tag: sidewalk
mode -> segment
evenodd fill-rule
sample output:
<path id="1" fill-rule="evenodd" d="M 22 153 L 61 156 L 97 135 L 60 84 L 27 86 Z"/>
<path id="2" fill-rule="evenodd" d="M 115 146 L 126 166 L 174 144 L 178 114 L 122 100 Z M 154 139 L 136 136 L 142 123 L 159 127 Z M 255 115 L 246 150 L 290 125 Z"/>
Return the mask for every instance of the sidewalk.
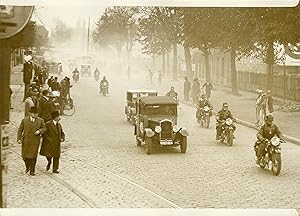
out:
<path id="1" fill-rule="evenodd" d="M 232 95 L 230 88 L 214 85 L 211 95 L 210 101 L 211 101 L 215 112 L 221 109 L 223 102 L 229 102 L 229 108 L 237 119 L 238 123 L 250 127 L 257 129 L 255 125 L 256 119 L 255 101 L 257 96 L 255 93 L 243 91 L 239 91 L 239 96 Z M 277 109 L 282 105 L 280 101 L 274 99 L 274 114 L 275 123 L 286 137 L 287 140 L 295 143 L 300 144 L 300 135 L 299 131 L 300 125 L 300 112 L 285 112 Z M 168 77 L 163 80 L 161 86 L 157 85 L 157 81 L 155 78 L 152 85 L 144 80 L 147 79 L 141 75 L 135 78 L 131 80 L 137 83 L 142 81 L 146 87 L 159 90 L 161 92 L 165 93 L 169 91 L 171 86 L 175 86 L 175 91 L 177 91 L 181 100 L 183 99 L 183 86 L 184 80 L 173 81 Z M 191 106 L 194 106 L 190 100 L 189 102 L 182 101 L 182 102 Z M 199 83 L 203 86 L 203 81 Z"/>

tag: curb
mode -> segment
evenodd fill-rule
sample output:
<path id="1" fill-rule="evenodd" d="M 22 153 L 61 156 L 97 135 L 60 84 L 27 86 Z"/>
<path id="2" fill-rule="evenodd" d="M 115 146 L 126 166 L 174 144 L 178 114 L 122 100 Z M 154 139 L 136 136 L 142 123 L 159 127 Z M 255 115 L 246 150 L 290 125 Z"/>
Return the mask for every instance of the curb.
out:
<path id="1" fill-rule="evenodd" d="M 256 130 L 258 130 L 257 126 L 255 124 L 239 119 L 236 118 L 236 121 L 237 123 L 247 127 L 252 128 Z M 287 135 L 283 135 L 287 141 L 291 142 L 295 144 L 300 145 L 300 139 L 295 138 Z M 188 102 L 180 100 L 180 102 L 181 102 L 187 105 L 194 107 L 190 102 Z M 214 110 L 213 112 L 214 116 L 216 113 Z"/>

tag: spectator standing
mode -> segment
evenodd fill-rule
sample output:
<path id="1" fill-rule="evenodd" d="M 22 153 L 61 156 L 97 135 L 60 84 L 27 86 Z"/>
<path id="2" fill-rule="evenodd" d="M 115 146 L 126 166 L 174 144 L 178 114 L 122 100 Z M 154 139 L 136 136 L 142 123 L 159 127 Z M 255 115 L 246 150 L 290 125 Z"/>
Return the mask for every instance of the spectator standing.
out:
<path id="1" fill-rule="evenodd" d="M 193 100 L 193 104 L 197 104 L 199 95 L 200 95 L 200 82 L 199 82 L 197 77 L 195 78 L 194 79 L 191 89 L 191 96 Z"/>
<path id="2" fill-rule="evenodd" d="M 184 86 L 184 99 L 185 101 L 189 101 L 189 96 L 191 89 L 191 84 L 189 80 L 188 81 L 188 77 L 185 77 Z"/>

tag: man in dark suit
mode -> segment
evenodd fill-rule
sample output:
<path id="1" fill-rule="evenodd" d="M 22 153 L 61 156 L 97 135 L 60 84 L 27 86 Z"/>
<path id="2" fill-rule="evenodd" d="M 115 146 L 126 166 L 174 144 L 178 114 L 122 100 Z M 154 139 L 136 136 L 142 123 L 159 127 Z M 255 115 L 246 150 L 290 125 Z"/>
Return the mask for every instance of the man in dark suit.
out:
<path id="1" fill-rule="evenodd" d="M 47 122 L 46 124 L 47 132 L 44 134 L 41 148 L 40 153 L 41 155 L 46 156 L 48 163 L 46 167 L 47 172 L 49 170 L 52 162 L 52 157 L 53 159 L 53 173 L 59 173 L 58 169 L 59 167 L 59 159 L 61 151 L 61 144 L 65 139 L 65 135 L 62 128 L 61 124 L 59 123 L 60 119 L 59 113 L 56 111 L 52 113 L 52 120 Z"/>
<path id="2" fill-rule="evenodd" d="M 29 170 L 30 171 L 30 175 L 35 175 L 35 168 L 38 151 L 38 150 L 40 143 L 41 135 L 46 132 L 46 127 L 43 119 L 39 118 L 38 115 L 37 108 L 35 107 L 31 107 L 29 112 L 29 116 L 24 118 L 21 123 L 18 130 L 17 138 L 17 142 L 22 145 L 22 157 L 25 163 L 26 169 L 26 174 Z"/>
<path id="3" fill-rule="evenodd" d="M 42 92 L 42 96 L 39 98 L 38 103 L 38 117 L 43 118 L 44 120 L 43 114 L 44 104 L 48 101 L 48 97 L 49 91 L 47 90 L 43 90 Z"/>
<path id="4" fill-rule="evenodd" d="M 58 110 L 57 109 L 57 108 L 55 104 L 55 94 L 54 96 L 51 92 L 49 95 L 48 93 L 48 99 L 49 97 L 48 101 L 45 102 L 43 106 L 42 114 L 41 114 L 45 122 L 46 122 L 52 119 L 51 113 Z"/>

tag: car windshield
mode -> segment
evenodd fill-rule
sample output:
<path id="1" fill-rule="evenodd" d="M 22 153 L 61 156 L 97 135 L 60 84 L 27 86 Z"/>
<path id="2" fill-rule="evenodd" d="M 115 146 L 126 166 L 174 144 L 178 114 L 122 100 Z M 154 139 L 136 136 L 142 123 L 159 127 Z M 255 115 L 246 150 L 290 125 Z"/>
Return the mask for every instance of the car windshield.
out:
<path id="1" fill-rule="evenodd" d="M 138 96 L 141 97 L 152 96 L 156 96 L 156 93 L 141 92 L 137 93 L 136 91 L 135 93 L 131 93 L 128 97 L 128 100 L 132 100 L 134 102 L 137 100 Z"/>
<path id="2" fill-rule="evenodd" d="M 147 108 L 147 115 L 177 115 L 177 105 L 148 105 Z"/>

